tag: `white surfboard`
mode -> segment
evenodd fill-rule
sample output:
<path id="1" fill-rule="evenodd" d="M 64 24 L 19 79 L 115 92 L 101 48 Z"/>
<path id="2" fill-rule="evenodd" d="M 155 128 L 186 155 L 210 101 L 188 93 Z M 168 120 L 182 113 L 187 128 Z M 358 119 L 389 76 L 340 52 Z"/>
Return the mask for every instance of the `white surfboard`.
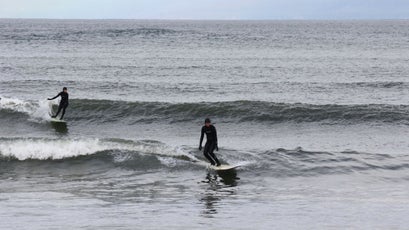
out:
<path id="1" fill-rule="evenodd" d="M 50 121 L 56 123 L 66 123 L 66 121 L 58 119 L 59 118 L 51 118 Z"/>
<path id="2" fill-rule="evenodd" d="M 212 169 L 218 171 L 222 171 L 234 169 L 240 166 L 241 165 L 229 165 L 223 164 L 219 166 L 208 166 Z"/>

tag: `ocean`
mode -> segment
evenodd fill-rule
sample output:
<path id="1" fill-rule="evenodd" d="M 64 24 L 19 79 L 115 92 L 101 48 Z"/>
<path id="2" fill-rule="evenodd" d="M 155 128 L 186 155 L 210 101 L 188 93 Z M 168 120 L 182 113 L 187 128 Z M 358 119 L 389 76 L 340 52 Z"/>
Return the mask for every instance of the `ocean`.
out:
<path id="1" fill-rule="evenodd" d="M 409 20 L 353 21 L 183 21 L 151 20 L 68 20 L 0 19 L 0 229 L 308 229 L 407 229 L 409 210 Z M 235 170 L 219 172 L 210 169 L 202 152 L 198 150 L 201 127 L 208 116 L 217 129 L 220 149 L 216 154 L 224 164 L 239 165 Z M 64 86 L 68 88 L 70 103 L 64 118 L 67 124 L 51 123 L 49 114 L 58 107 L 58 100 L 47 101 L 60 92 Z"/>

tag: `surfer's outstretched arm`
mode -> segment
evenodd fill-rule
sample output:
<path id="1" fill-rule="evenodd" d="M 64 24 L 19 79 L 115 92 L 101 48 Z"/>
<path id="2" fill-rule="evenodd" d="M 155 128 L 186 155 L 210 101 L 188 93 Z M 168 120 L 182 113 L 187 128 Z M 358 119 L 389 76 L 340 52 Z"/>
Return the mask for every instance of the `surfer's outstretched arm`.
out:
<path id="1" fill-rule="evenodd" d="M 204 127 L 202 127 L 201 133 L 199 146 L 199 150 L 203 149 L 202 148 L 202 144 L 204 136 Z"/>
<path id="2" fill-rule="evenodd" d="M 61 93 L 59 93 L 59 94 L 52 98 L 46 98 L 49 100 L 53 100 L 61 95 Z"/>

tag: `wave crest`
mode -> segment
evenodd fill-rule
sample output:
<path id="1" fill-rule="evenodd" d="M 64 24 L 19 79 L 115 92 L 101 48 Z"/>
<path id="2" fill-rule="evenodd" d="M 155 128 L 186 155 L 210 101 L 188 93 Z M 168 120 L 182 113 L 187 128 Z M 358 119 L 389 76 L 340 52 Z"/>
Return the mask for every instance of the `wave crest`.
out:
<path id="1" fill-rule="evenodd" d="M 165 122 L 171 123 L 180 122 L 190 122 L 200 120 L 205 117 L 211 117 L 220 122 L 247 122 L 278 123 L 291 122 L 295 123 L 308 122 L 339 123 L 359 123 L 372 122 L 377 123 L 382 122 L 404 124 L 409 124 L 409 105 L 403 105 L 369 104 L 361 105 L 345 105 L 329 104 L 323 105 L 295 103 L 297 104 L 256 101 L 239 101 L 191 103 L 140 102 L 133 102 L 102 100 L 72 99 L 66 116 L 70 121 L 104 123 L 127 122 L 127 124 Z M 32 119 L 43 120 L 47 120 L 52 106 L 46 101 L 33 102 L 16 99 L 3 99 L 0 100 L 0 114 L 3 113 L 4 117 L 9 116 L 13 116 L 13 113 L 23 113 L 29 115 Z"/>
<path id="2" fill-rule="evenodd" d="M 105 122 L 127 119 L 134 122 L 154 122 L 167 121 L 171 123 L 178 122 L 192 121 L 206 117 L 212 117 L 222 121 L 233 122 L 268 122 L 272 123 L 291 122 L 345 122 L 349 123 L 370 122 L 395 122 L 409 124 L 409 106 L 403 105 L 385 105 L 381 104 L 359 105 L 338 105 L 330 104 L 326 105 L 296 104 L 279 103 L 258 101 L 239 101 L 208 103 L 181 103 L 177 104 L 156 102 L 125 102 L 111 101 L 89 100 L 77 100 L 72 103 L 72 109 L 78 111 L 78 116 L 74 119 L 95 119 Z"/>

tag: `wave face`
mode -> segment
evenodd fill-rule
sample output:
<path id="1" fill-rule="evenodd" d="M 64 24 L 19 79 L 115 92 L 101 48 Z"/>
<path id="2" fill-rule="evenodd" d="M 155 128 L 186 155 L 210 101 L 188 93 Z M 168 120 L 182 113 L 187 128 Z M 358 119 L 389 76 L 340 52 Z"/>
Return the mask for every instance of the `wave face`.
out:
<path id="1" fill-rule="evenodd" d="M 256 101 L 240 101 L 209 103 L 187 103 L 177 104 L 153 102 L 128 102 L 106 101 L 79 100 L 73 102 L 73 108 L 82 112 L 84 116 L 96 114 L 100 116 L 99 119 L 108 120 L 104 115 L 109 115 L 109 119 L 134 117 L 141 121 L 161 121 L 166 120 L 170 122 L 177 122 L 192 121 L 200 117 L 212 116 L 226 121 L 249 122 L 269 122 L 273 123 L 290 122 L 395 122 L 409 124 L 409 106 L 381 105 L 327 105 L 293 104 L 279 103 Z"/>
<path id="2" fill-rule="evenodd" d="M 231 122 L 251 122 L 272 123 L 295 122 L 295 123 L 306 122 L 347 123 L 364 123 L 369 122 L 380 123 L 384 122 L 388 123 L 409 124 L 409 105 L 386 105 L 380 104 L 358 105 L 332 105 L 334 104 L 323 105 L 278 103 L 258 101 L 239 101 L 208 103 L 181 103 L 177 104 L 173 103 L 155 102 L 127 102 L 121 101 L 74 99 L 70 102 L 68 118 L 71 120 L 77 121 L 106 123 L 124 121 L 131 123 L 143 123 L 166 122 L 170 123 L 181 122 L 191 122 L 201 118 L 210 116 L 220 121 Z M 0 112 L 4 117 L 13 116 L 17 114 L 25 114 L 29 116 L 33 119 L 44 120 L 48 118 L 52 105 L 44 101 L 32 102 L 15 99 L 3 98 L 0 102 Z"/>
<path id="3" fill-rule="evenodd" d="M 6 167 L 12 164 L 24 163 L 28 167 L 38 167 L 39 163 L 49 164 L 53 167 L 63 162 L 67 167 L 76 166 L 93 167 L 109 169 L 113 169 L 118 167 L 145 171 L 161 169 L 196 170 L 202 170 L 208 164 L 201 153 L 188 147 L 180 148 L 170 147 L 163 143 L 151 140 L 139 141 L 120 139 L 67 139 L 63 140 L 42 138 L 2 138 L 0 145 L 0 164 Z M 409 171 L 409 159 L 407 155 L 374 154 L 354 151 L 332 152 L 307 151 L 299 148 L 293 150 L 285 149 L 279 149 L 262 152 L 242 152 L 230 149 L 224 149 L 222 154 L 218 154 L 222 162 L 226 161 L 233 165 L 240 165 L 241 170 L 250 173 L 254 172 L 271 175 L 275 177 L 305 177 L 338 174 L 365 173 L 369 171 L 382 172 Z"/>

